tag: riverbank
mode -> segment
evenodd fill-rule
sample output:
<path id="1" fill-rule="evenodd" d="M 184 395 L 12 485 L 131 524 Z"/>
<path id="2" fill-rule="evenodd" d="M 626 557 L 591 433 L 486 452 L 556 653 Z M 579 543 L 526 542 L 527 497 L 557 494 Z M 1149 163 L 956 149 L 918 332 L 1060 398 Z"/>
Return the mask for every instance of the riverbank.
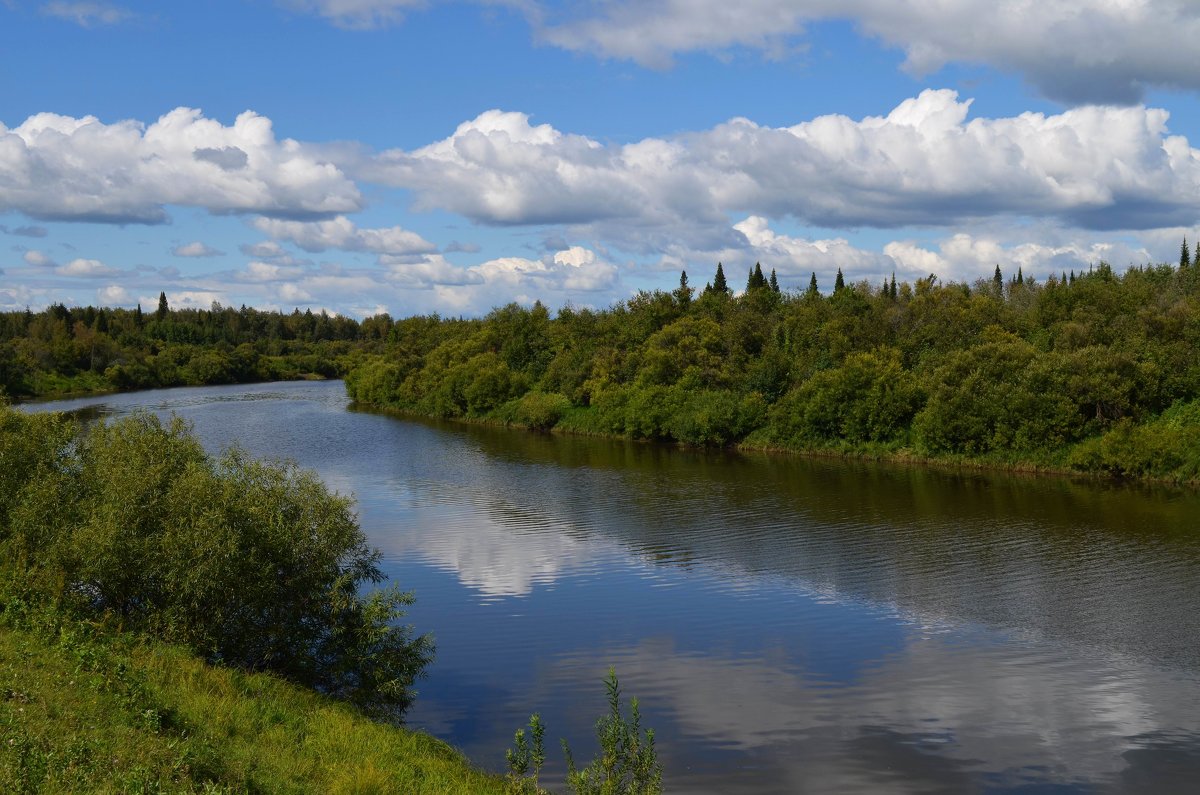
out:
<path id="1" fill-rule="evenodd" d="M 255 792 L 504 793 L 504 779 L 474 769 L 460 753 L 429 735 L 371 721 L 353 708 L 267 674 L 251 674 L 208 665 L 182 648 L 61 618 L 51 610 L 23 611 L 12 601 L 0 615 L 0 790 L 7 792 Z"/>
<path id="2" fill-rule="evenodd" d="M 946 471 L 964 470 L 1067 478 L 1097 482 L 1177 486 L 1192 489 L 1200 488 L 1200 468 L 1195 460 L 1178 461 L 1178 453 L 1190 449 L 1181 435 L 1178 418 L 1168 411 L 1159 423 L 1169 425 L 1167 442 L 1174 452 L 1153 440 L 1138 439 L 1138 434 L 1161 436 L 1163 429 L 1143 426 L 1121 427 L 1115 434 L 1089 439 L 1060 450 L 1052 459 L 1040 460 L 1023 459 L 1009 455 L 971 456 L 959 454 L 937 456 L 920 454 L 910 448 L 889 445 L 805 446 L 778 442 L 765 429 L 724 447 L 739 452 L 879 462 L 893 465 L 926 467 Z M 352 407 L 410 418 L 434 419 L 455 423 L 511 428 L 529 432 L 627 440 L 682 447 L 695 446 L 667 439 L 638 438 L 630 434 L 608 432 L 596 426 L 594 411 L 583 407 L 570 407 L 551 423 L 533 424 L 518 420 L 517 400 L 488 415 L 478 416 L 443 417 L 390 406 L 354 401 Z M 1189 415 L 1183 433 L 1199 437 Z M 1197 413 L 1197 408 L 1191 404 L 1182 407 L 1188 414 Z M 1172 467 L 1174 472 L 1155 471 L 1155 467 Z M 1140 447 L 1136 455 L 1130 449 Z"/>

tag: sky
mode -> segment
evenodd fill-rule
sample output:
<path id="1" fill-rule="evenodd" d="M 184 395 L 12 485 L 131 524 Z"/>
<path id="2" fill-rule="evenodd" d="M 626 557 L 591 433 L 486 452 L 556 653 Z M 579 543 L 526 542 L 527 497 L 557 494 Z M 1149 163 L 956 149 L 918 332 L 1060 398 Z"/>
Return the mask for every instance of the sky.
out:
<path id="1" fill-rule="evenodd" d="M 1117 269 L 1179 259 L 1180 240 L 1200 241 L 1200 2 L 1187 0 L 749 0 L 208 0 L 198 3 L 0 0 L 0 310 L 66 305 L 154 306 L 162 290 L 173 307 L 248 306 L 289 312 L 296 308 L 362 317 L 383 312 L 477 316 L 507 302 L 601 308 L 645 290 L 674 288 L 683 269 L 701 287 L 721 262 L 735 288 L 757 261 L 787 289 L 805 288 L 812 272 L 826 291 L 840 267 L 849 281 L 937 277 L 971 283 L 1000 269 L 1038 279 L 1107 261 Z"/>

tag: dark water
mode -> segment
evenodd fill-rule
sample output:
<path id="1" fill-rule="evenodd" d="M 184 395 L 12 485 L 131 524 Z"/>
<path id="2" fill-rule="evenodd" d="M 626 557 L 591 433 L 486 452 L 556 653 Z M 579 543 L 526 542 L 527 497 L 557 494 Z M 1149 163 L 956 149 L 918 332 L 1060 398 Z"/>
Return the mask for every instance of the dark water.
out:
<path id="1" fill-rule="evenodd" d="M 183 415 L 212 449 L 237 442 L 257 455 L 292 458 L 317 471 L 331 488 L 357 496 L 362 526 L 384 553 L 387 573 L 419 596 L 411 620 L 437 637 L 438 654 L 409 720 L 456 745 L 482 765 L 499 770 L 514 730 L 540 710 L 551 738 L 570 738 L 577 757 L 590 758 L 592 723 L 604 710 L 602 678 L 614 664 L 627 694 L 640 696 L 645 724 L 655 728 L 668 792 L 1200 792 L 1200 499 L 1194 493 L 766 456 L 744 456 L 411 421 L 350 410 L 340 382 L 172 390 L 48 404 L 96 417 L 142 409 Z M 556 747 L 551 749 L 550 783 L 563 774 Z"/>

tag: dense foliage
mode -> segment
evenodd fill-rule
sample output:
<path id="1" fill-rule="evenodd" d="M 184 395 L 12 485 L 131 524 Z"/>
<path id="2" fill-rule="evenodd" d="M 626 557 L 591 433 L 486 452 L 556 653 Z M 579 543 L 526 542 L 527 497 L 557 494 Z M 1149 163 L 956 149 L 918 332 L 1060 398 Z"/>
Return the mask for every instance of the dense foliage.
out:
<path id="1" fill-rule="evenodd" d="M 1038 283 L 1021 275 L 1006 282 L 1000 273 L 971 285 L 920 278 L 915 284 L 840 284 L 827 296 L 817 291 L 814 277 L 804 292 L 785 292 L 753 270 L 745 291 L 736 296 L 717 279 L 697 296 L 685 280 L 672 292 L 645 292 L 601 312 L 567 307 L 552 317 L 546 307 L 507 305 L 478 320 L 412 317 L 392 324 L 384 352 L 362 359 L 345 378 L 350 396 L 359 402 L 440 417 L 485 419 L 528 426 L 707 445 L 727 444 L 1001 463 L 1196 480 L 1200 472 L 1200 267 L 1149 266 L 1118 273 L 1104 265 Z"/>
<path id="2" fill-rule="evenodd" d="M 411 685 L 432 656 L 431 640 L 395 623 L 412 597 L 391 587 L 364 596 L 360 591 L 384 578 L 346 499 L 328 492 L 315 476 L 292 465 L 259 462 L 234 449 L 214 461 L 179 419 L 164 427 L 154 416 L 140 415 L 83 431 L 58 414 L 25 415 L 0 406 L 0 570 L 5 592 L 35 604 L 55 604 L 70 615 L 99 617 L 125 628 L 184 645 L 209 660 L 249 670 L 266 670 L 385 715 L 399 716 L 412 698 Z"/>
<path id="3" fill-rule="evenodd" d="M 343 375 L 355 351 L 373 346 L 392 326 L 386 315 L 359 323 L 346 317 L 295 311 L 288 315 L 243 307 L 239 310 L 214 304 L 210 310 L 170 309 L 163 295 L 158 310 L 151 314 L 135 310 L 54 305 L 39 313 L 29 311 L 0 313 L 0 396 L 18 397 L 191 385 L 238 383 Z"/>

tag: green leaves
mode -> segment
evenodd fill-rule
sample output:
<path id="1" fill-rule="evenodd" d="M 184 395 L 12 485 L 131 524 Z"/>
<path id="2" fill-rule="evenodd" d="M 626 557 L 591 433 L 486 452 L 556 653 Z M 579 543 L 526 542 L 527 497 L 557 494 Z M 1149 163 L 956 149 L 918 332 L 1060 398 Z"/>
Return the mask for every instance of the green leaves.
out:
<path id="1" fill-rule="evenodd" d="M 662 791 L 662 769 L 657 759 L 653 730 L 641 730 L 638 700 L 634 698 L 630 702 L 630 716 L 627 721 L 623 714 L 620 701 L 620 688 L 614 669 L 610 667 L 605 682 L 610 712 L 597 721 L 596 732 L 601 754 L 583 768 L 577 768 L 567 742 L 562 743 L 568 767 L 567 784 L 579 795 L 654 795 Z"/>
<path id="2" fill-rule="evenodd" d="M 657 795 L 662 792 L 662 767 L 658 761 L 653 730 L 642 730 L 639 706 L 636 698 L 630 700 L 630 716 L 627 720 L 622 712 L 620 687 L 614 669 L 610 666 L 605 681 L 609 711 L 596 722 L 596 733 L 600 754 L 583 768 L 577 767 L 568 743 L 564 738 L 561 742 L 567 766 L 567 784 L 576 795 Z M 514 748 L 506 750 L 509 791 L 515 795 L 540 795 L 545 792 L 539 787 L 538 780 L 541 768 L 545 761 L 543 742 L 545 728 L 536 712 L 530 719 L 530 740 L 522 728 L 514 734 Z"/>
<path id="3" fill-rule="evenodd" d="M 85 615 L 107 616 L 122 626 L 185 645 L 209 659 L 251 670 L 266 670 L 397 718 L 412 700 L 412 685 L 433 656 L 432 640 L 398 624 L 413 597 L 392 586 L 363 595 L 365 588 L 383 579 L 376 552 L 368 547 L 348 499 L 328 492 L 316 476 L 291 464 L 257 461 L 235 448 L 214 461 L 179 419 L 166 426 L 146 413 L 95 428 L 73 441 L 70 426 L 48 415 L 26 417 L 4 408 L 0 414 L 0 455 L 23 463 L 0 474 L 0 506 L 7 511 L 7 537 L 0 536 L 6 562 L 35 589 Z"/>

